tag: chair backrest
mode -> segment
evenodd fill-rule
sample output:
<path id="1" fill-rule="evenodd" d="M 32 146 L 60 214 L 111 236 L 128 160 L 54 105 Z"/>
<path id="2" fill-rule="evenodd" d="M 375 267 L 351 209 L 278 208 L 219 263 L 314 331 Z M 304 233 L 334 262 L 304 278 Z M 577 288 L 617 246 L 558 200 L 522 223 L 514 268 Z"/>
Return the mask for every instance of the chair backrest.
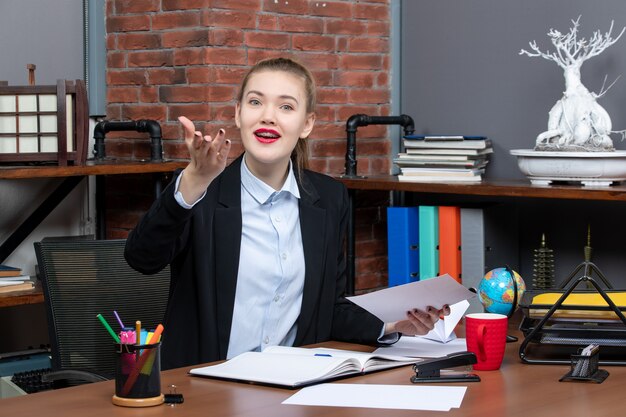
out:
<path id="1" fill-rule="evenodd" d="M 134 270 L 127 263 L 124 257 L 125 239 L 109 240 L 56 239 L 48 238 L 34 244 L 44 293 L 52 355 L 52 370 L 80 369 L 112 378 L 115 370 L 114 340 L 97 318 L 97 314 L 102 314 L 117 334 L 121 328 L 112 311 L 117 311 L 124 325 L 133 328 L 136 320 L 141 320 L 143 329 L 154 329 L 163 319 L 169 291 L 170 274 L 169 267 L 154 275 L 145 275 Z"/>

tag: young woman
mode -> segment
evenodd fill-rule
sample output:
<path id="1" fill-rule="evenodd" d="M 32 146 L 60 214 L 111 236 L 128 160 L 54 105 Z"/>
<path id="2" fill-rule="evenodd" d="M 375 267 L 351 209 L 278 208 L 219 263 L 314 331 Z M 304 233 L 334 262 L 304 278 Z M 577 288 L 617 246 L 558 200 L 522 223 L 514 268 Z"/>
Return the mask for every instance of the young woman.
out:
<path id="1" fill-rule="evenodd" d="M 295 61 L 279 58 L 261 61 L 250 69 L 243 81 L 236 106 L 236 120 L 245 152 L 226 168 L 226 163 L 231 144 L 222 130 L 213 136 L 203 136 L 188 119 L 180 117 L 191 162 L 169 185 L 128 237 L 125 257 L 132 267 L 145 273 L 155 273 L 170 263 L 172 279 L 162 347 L 162 365 L 164 369 L 225 359 L 250 350 L 260 350 L 269 345 L 304 345 L 333 339 L 370 344 L 397 340 L 398 332 L 425 335 L 444 312 L 432 308 L 407 312 L 406 320 L 387 324 L 344 298 L 345 278 L 344 240 L 347 211 L 347 192 L 342 184 L 327 176 L 306 170 L 306 139 L 312 131 L 315 119 L 315 84 L 309 71 Z"/>

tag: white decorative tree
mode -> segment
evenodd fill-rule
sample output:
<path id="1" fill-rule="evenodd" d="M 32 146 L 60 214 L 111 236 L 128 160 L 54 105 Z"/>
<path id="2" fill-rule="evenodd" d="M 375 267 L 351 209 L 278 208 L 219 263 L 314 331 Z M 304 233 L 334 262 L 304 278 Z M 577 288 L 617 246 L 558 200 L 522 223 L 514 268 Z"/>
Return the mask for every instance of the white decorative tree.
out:
<path id="1" fill-rule="evenodd" d="M 565 84 L 565 91 L 562 98 L 553 106 L 549 113 L 548 129 L 537 136 L 535 151 L 614 151 L 613 144 L 609 134 L 620 133 L 623 139 L 626 131 L 613 131 L 610 117 L 604 108 L 598 104 L 596 99 L 604 95 L 612 85 L 605 90 L 603 85 L 601 92 L 597 94 L 589 91 L 582 83 L 580 69 L 584 61 L 598 55 L 621 37 L 626 27 L 616 37 L 612 37 L 613 21 L 607 33 L 596 30 L 589 40 L 577 38 L 580 16 L 576 20 L 572 20 L 573 26 L 565 35 L 551 28 L 548 35 L 557 52 L 541 52 L 535 41 L 529 42 L 532 53 L 522 49 L 520 55 L 526 54 L 530 57 L 539 57 L 553 61 L 564 70 Z"/>

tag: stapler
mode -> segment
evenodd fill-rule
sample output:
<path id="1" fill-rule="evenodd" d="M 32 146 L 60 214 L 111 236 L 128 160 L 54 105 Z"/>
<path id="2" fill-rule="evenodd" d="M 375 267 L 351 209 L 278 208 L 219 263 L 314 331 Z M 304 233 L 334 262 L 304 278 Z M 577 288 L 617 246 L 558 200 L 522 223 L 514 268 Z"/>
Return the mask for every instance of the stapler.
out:
<path id="1" fill-rule="evenodd" d="M 444 382 L 479 382 L 480 378 L 478 375 L 465 372 L 456 372 L 450 371 L 450 368 L 461 367 L 466 367 L 466 370 L 470 370 L 472 365 L 478 362 L 474 353 L 465 351 L 453 353 L 446 356 L 426 360 L 418 362 L 413 365 L 413 369 L 415 372 L 415 376 L 411 377 L 411 382 L 416 383 L 420 383 L 425 382 L 429 383 Z M 444 373 L 442 376 L 442 369 Z"/>

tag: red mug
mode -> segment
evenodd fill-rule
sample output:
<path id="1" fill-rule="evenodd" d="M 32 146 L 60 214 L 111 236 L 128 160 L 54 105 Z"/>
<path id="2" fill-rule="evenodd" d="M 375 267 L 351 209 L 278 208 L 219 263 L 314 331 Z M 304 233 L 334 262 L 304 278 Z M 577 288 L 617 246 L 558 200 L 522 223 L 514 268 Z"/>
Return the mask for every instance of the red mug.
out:
<path id="1" fill-rule="evenodd" d="M 508 319 L 506 315 L 491 313 L 474 313 L 465 315 L 466 336 L 467 350 L 476 354 L 477 362 L 472 368 L 476 370 L 495 370 L 499 369 L 504 356 L 508 323 Z"/>

